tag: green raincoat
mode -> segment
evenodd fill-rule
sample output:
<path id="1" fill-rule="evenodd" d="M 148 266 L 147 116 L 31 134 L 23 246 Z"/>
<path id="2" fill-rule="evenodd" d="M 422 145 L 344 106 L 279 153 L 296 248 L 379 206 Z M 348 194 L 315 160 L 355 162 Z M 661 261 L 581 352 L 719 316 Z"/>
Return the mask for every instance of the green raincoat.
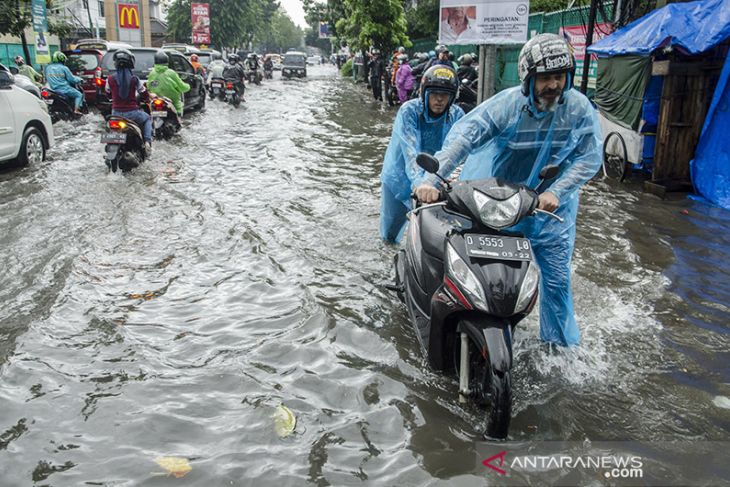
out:
<path id="1" fill-rule="evenodd" d="M 43 80 L 42 75 L 37 72 L 33 67 L 27 64 L 25 64 L 19 67 L 19 74 L 20 74 L 29 78 L 38 86 L 42 86 L 40 82 Z"/>
<path id="2" fill-rule="evenodd" d="M 183 110 L 182 94 L 190 91 L 190 85 L 182 81 L 177 73 L 166 65 L 155 64 L 153 71 L 149 75 L 147 81 L 147 88 L 151 93 L 168 98 L 172 101 L 179 115 L 182 116 Z"/>

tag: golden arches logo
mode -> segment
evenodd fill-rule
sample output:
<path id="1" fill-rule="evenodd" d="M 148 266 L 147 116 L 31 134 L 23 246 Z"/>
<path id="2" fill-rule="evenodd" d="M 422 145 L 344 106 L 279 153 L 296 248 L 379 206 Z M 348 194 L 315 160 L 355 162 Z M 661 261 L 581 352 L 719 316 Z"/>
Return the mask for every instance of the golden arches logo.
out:
<path id="1" fill-rule="evenodd" d="M 140 29 L 139 15 L 138 6 L 133 4 L 118 4 L 119 20 L 119 24 L 120 28 L 136 29 Z"/>

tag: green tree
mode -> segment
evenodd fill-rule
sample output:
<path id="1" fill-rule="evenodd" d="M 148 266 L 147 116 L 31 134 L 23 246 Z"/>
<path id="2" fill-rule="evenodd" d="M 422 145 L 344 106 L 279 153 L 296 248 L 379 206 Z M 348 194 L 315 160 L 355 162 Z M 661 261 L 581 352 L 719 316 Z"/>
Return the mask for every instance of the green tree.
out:
<path id="1" fill-rule="evenodd" d="M 256 43 L 264 52 L 283 51 L 291 47 L 298 47 L 302 44 L 303 35 L 302 31 L 280 7 L 273 14 L 270 22 L 264 24 L 256 37 Z"/>
<path id="2" fill-rule="evenodd" d="M 406 15 L 409 37 L 413 39 L 434 38 L 438 37 L 439 21 L 439 0 L 419 0 L 415 7 L 406 9 Z"/>
<path id="3" fill-rule="evenodd" d="M 31 0 L 3 0 L 0 6 L 0 35 L 5 34 L 18 37 L 21 39 L 25 57 L 28 63 L 32 62 L 25 34 L 25 30 L 32 25 L 31 4 Z M 51 11 L 54 3 L 50 0 L 46 0 L 48 28 L 50 34 L 62 36 L 67 35 L 70 30 L 71 26 L 63 21 L 59 21 L 52 15 Z"/>
<path id="4" fill-rule="evenodd" d="M 411 44 L 407 34 L 407 21 L 401 0 L 343 0 L 348 16 L 336 22 L 337 31 L 344 35 L 349 42 L 359 47 L 374 46 L 384 50 L 390 50 L 394 47 L 401 45 L 409 47 Z"/>

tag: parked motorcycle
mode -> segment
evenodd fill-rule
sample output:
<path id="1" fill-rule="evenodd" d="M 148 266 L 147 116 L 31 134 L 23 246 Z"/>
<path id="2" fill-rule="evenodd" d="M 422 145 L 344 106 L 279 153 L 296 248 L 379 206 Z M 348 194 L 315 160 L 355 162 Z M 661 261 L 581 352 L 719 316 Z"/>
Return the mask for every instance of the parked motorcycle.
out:
<path id="1" fill-rule="evenodd" d="M 395 284 L 389 286 L 406 305 L 418 339 L 430 365 L 437 370 L 455 373 L 459 380 L 459 402 L 464 403 L 470 398 L 481 406 L 488 406 L 486 435 L 493 438 L 506 438 L 511 418 L 512 388 L 513 333 L 517 324 L 532 311 L 538 296 L 539 270 L 533 259 L 530 241 L 522 235 L 503 230 L 536 213 L 545 213 L 559 220 L 558 216 L 538 209 L 538 191 L 544 181 L 554 178 L 559 170 L 557 166 L 548 166 L 539 174 L 543 182 L 536 189 L 495 178 L 457 182 L 452 185 L 446 182 L 439 203 L 416 206 L 410 215 L 406 246 L 395 255 Z M 427 154 L 418 154 L 417 162 L 425 171 L 435 174 L 439 166 L 438 160 Z"/>
<path id="2" fill-rule="evenodd" d="M 153 95 L 150 104 L 150 115 L 152 118 L 152 122 L 155 138 L 162 139 L 168 139 L 177 133 L 181 129 L 180 119 L 172 101 L 168 98 Z"/>
<path id="3" fill-rule="evenodd" d="M 467 113 L 476 107 L 477 103 L 477 98 L 478 80 L 469 81 L 468 79 L 463 79 L 460 84 L 455 102 L 459 106 Z"/>
<path id="4" fill-rule="evenodd" d="M 118 169 L 125 172 L 137 167 L 146 159 L 147 155 L 144 146 L 143 134 L 141 128 L 132 121 L 123 117 L 111 115 L 106 118 L 106 131 L 101 138 L 101 143 L 105 144 L 105 162 L 108 168 L 113 172 L 117 172 Z"/>
<path id="5" fill-rule="evenodd" d="M 50 87 L 43 87 L 41 91 L 41 97 L 47 106 L 52 123 L 55 123 L 60 120 L 70 121 L 79 119 L 81 115 L 77 114 L 74 109 L 73 101 L 52 90 Z M 84 98 L 80 109 L 83 115 L 88 113 L 88 106 Z"/>
<path id="6" fill-rule="evenodd" d="M 244 91 L 243 87 L 239 88 L 236 83 L 230 81 L 226 81 L 224 93 L 225 97 L 225 101 L 231 104 L 237 108 L 243 99 Z"/>
<path id="7" fill-rule="evenodd" d="M 217 98 L 221 100 L 225 100 L 225 79 L 216 77 L 211 79 L 209 90 L 209 95 L 211 100 Z"/>

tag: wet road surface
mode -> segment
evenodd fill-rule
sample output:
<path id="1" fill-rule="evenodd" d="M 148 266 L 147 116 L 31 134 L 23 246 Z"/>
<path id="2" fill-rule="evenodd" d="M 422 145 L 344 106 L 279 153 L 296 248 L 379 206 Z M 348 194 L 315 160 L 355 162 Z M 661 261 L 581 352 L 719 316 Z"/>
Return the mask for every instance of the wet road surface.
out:
<path id="1" fill-rule="evenodd" d="M 215 101 L 187 118 L 181 138 L 155 144 L 153 157 L 130 175 L 108 174 L 102 160 L 101 117 L 93 114 L 78 124 L 57 124 L 56 145 L 45 164 L 0 173 L 0 477 L 2 486 L 49 485 L 494 485 L 500 482 L 480 463 L 485 447 L 478 436 L 484 420 L 478 410 L 456 403 L 457 382 L 432 372 L 426 366 L 402 304 L 381 286 L 390 279 L 393 250 L 378 240 L 379 172 L 395 112 L 370 100 L 365 89 L 338 78 L 333 67 L 313 67 L 307 81 L 275 79 L 247 92 L 247 101 L 239 110 Z M 641 192 L 639 186 L 592 182 L 583 192 L 574 265 L 575 308 L 585 341 L 579 348 L 554 354 L 539 344 L 536 312 L 516 332 L 512 442 L 605 440 L 728 440 L 730 428 L 730 307 L 730 214 L 686 199 L 662 201 Z M 277 437 L 272 416 L 280 403 L 291 409 L 299 419 L 293 435 Z M 166 456 L 185 457 L 193 470 L 181 479 L 166 477 L 154 459 Z"/>

